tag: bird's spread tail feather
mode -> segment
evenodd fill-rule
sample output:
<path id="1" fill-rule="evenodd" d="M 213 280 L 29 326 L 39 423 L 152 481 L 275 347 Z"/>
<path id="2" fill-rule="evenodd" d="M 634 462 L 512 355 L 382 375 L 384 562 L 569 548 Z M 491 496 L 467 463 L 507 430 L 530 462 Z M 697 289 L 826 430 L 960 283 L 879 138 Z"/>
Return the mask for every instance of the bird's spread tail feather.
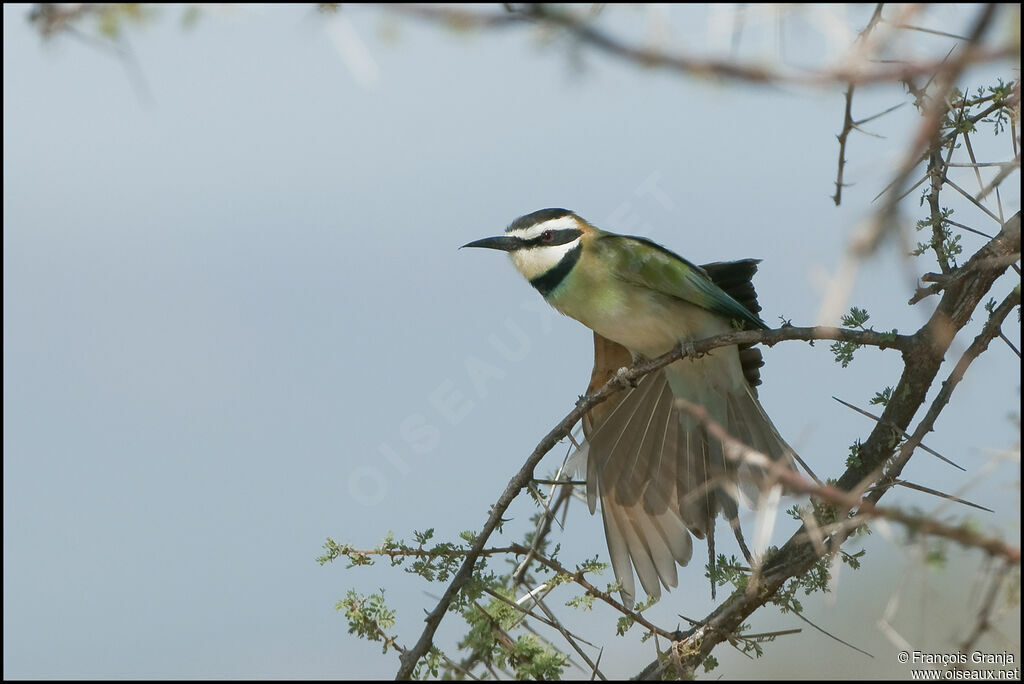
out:
<path id="1" fill-rule="evenodd" d="M 674 587 L 678 581 L 676 564 L 685 566 L 692 557 L 691 534 L 713 543 L 714 521 L 719 511 L 728 520 L 745 554 L 749 556 L 738 522 L 739 502 L 755 504 L 766 478 L 762 468 L 727 461 L 721 442 L 692 416 L 676 407 L 674 397 L 687 394 L 707 409 L 712 418 L 736 438 L 774 460 L 788 460 L 791 451 L 767 417 L 747 383 L 736 384 L 729 392 L 709 385 L 694 386 L 692 365 L 681 376 L 690 383 L 684 388 L 679 387 L 680 374 L 673 367 L 647 375 L 625 395 L 599 425 L 588 426 L 586 478 L 588 502 L 593 513 L 599 498 L 612 565 L 625 604 L 632 605 L 635 596 L 634 569 L 647 595 L 660 598 L 661 586 Z"/>

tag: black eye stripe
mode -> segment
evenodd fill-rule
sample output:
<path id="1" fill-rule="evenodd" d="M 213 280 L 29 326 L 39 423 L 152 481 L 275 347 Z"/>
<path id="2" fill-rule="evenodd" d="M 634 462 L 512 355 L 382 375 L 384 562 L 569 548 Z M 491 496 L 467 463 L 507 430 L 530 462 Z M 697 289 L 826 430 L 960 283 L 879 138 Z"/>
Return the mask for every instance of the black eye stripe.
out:
<path id="1" fill-rule="evenodd" d="M 524 246 L 553 246 L 566 244 L 578 238 L 583 232 L 577 229 L 561 229 L 557 230 L 546 231 L 540 235 L 529 240 L 524 240 Z M 550 237 L 546 239 L 544 235 L 549 235 Z"/>

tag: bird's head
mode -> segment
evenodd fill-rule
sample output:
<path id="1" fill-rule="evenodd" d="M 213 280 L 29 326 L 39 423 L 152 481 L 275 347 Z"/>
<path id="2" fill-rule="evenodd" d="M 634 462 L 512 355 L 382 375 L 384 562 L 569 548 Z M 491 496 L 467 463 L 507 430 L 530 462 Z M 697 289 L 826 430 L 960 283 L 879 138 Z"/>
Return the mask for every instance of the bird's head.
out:
<path id="1" fill-rule="evenodd" d="M 510 223 L 503 236 L 486 238 L 471 242 L 462 246 L 495 249 L 508 252 L 515 267 L 524 277 L 540 289 L 539 281 L 560 267 L 570 266 L 578 259 L 581 246 L 581 238 L 591 226 L 570 210 L 557 208 L 542 209 L 523 216 Z"/>

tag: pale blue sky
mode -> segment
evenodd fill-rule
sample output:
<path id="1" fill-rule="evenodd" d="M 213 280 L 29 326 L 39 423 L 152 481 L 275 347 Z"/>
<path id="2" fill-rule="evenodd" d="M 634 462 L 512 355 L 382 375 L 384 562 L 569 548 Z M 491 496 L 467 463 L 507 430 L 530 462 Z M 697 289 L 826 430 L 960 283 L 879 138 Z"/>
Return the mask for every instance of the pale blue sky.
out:
<path id="1" fill-rule="evenodd" d="M 214 8 L 186 31 L 172 7 L 128 36 L 151 103 L 114 55 L 66 35 L 44 43 L 25 21 L 27 7 L 4 5 L 4 677 L 393 676 L 398 660 L 351 636 L 333 605 L 352 586 L 366 593 L 382 586 L 399 614 L 398 635 L 411 645 L 441 590 L 387 567 L 351 570 L 314 563 L 325 536 L 371 548 L 391 529 L 401 538 L 432 525 L 445 540 L 482 525 L 488 508 L 541 437 L 567 413 L 589 380 L 590 332 L 553 313 L 500 255 L 456 250 L 467 241 L 499 233 L 516 216 L 551 205 L 571 208 L 605 229 L 645 234 L 696 262 L 755 257 L 765 259 L 756 281 L 766 322 L 815 323 L 826 283 L 917 119 L 909 106 L 876 125 L 889 139 L 852 138 L 846 200 L 840 209 L 831 202 L 843 96 L 832 92 L 700 82 L 636 68 L 519 30 L 465 35 L 352 7 L 329 31 L 316 13 L 302 7 Z M 903 548 L 901 531 L 872 536 L 863 572 L 843 574 L 835 603 L 813 600 L 811 618 L 876 655 L 871 661 L 807 630 L 754 664 L 725 647 L 717 653 L 725 674 L 821 674 L 824 662 L 864 674 L 892 672 L 894 650 L 875 625 L 901 574 L 914 585 L 895 621 L 923 647 L 939 648 L 956 635 L 935 623 L 950 611 L 964 609 L 977 554 L 931 575 Z M 825 344 L 788 343 L 767 351 L 761 400 L 781 431 L 822 476 L 838 476 L 849 444 L 871 425 L 830 399 L 832 394 L 863 406 L 900 368 L 894 352 L 862 351 L 846 372 L 833 362 Z M 966 477 L 922 454 L 905 475 L 940 489 L 957 490 L 1018 436 L 1006 413 L 1020 406 L 1016 361 L 1006 346 L 997 345 L 974 366 L 927 443 L 970 468 Z M 935 302 L 906 309 L 911 290 L 901 260 L 885 256 L 864 264 L 847 303 L 867 307 L 879 329 L 915 330 Z M 997 510 L 974 518 L 996 530 L 1019 517 L 1019 464 L 1002 465 L 965 494 Z M 604 671 L 628 676 L 652 658 L 652 648 L 614 637 L 614 614 L 597 610 L 586 622 L 588 638 L 607 645 Z M 600 523 L 580 506 L 570 514 L 562 560 L 607 556 Z M 712 607 L 697 563 L 652 616 L 703 616 Z M 811 59 L 827 45 L 799 16 L 789 26 L 792 59 Z M 901 101 L 898 88 L 877 88 L 857 95 L 861 116 Z M 696 40 L 706 32 L 706 9 L 671 9 L 672 20 Z M 533 508 L 525 500 L 513 507 L 506 538 L 519 538 Z M 346 32 L 359 36 L 364 58 L 339 56 Z M 931 511 L 936 500 L 902 493 L 891 500 Z M 936 25 L 962 25 L 960 10 L 935 9 Z M 765 615 L 755 629 L 807 626 Z M 1018 182 L 1008 182 L 1003 206 L 1019 208 Z M 439 633 L 449 643 L 462 627 L 450 618 Z M 869 10 L 850 10 L 850 25 L 861 27 Z M 963 221 L 998 230 L 964 208 Z M 554 470 L 562 448 L 541 469 Z M 966 235 L 968 253 L 982 243 Z"/>

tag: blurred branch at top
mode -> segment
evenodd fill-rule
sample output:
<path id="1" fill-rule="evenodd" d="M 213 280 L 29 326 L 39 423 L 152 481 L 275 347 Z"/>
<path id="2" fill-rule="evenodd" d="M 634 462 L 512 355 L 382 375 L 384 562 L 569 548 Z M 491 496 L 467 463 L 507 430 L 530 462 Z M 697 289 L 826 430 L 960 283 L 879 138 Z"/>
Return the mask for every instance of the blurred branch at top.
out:
<path id="1" fill-rule="evenodd" d="M 691 76 L 714 77 L 760 84 L 791 84 L 826 87 L 840 84 L 893 83 L 916 77 L 929 78 L 944 70 L 958 72 L 970 65 L 1019 55 L 1019 32 L 1011 29 L 1019 23 L 1019 10 L 1011 6 L 983 5 L 977 11 L 989 14 L 1003 28 L 951 60 L 943 53 L 904 54 L 896 50 L 907 42 L 892 40 L 896 35 L 910 30 L 937 32 L 911 24 L 924 6 L 919 5 L 897 6 L 891 19 L 879 16 L 875 30 L 858 41 L 846 33 L 845 7 L 771 5 L 739 6 L 710 10 L 707 29 L 708 37 L 721 36 L 719 42 L 729 54 L 718 56 L 714 45 L 702 55 L 680 40 L 671 40 L 672 30 L 661 7 L 607 7 L 602 4 L 578 5 L 505 3 L 503 9 L 481 10 L 458 6 L 399 4 L 381 6 L 388 11 L 443 24 L 458 30 L 489 29 L 534 25 L 543 29 L 564 32 L 568 38 L 586 46 L 643 67 L 657 67 Z M 780 39 L 774 47 L 776 59 L 765 59 L 764 53 L 752 58 L 739 55 L 743 33 L 753 23 L 767 24 L 781 37 L 785 21 L 792 16 L 821 33 L 834 56 L 823 66 L 808 67 L 788 62 Z M 326 11 L 345 11 L 336 5 L 320 5 Z M 630 35 L 639 29 L 647 35 L 638 38 Z"/>
<path id="2" fill-rule="evenodd" d="M 660 68 L 690 76 L 712 77 L 758 84 L 790 84 L 822 87 L 901 82 L 912 78 L 933 78 L 938 74 L 959 72 L 970 65 L 1014 57 L 1019 54 L 1019 5 L 981 5 L 975 10 L 997 29 L 974 37 L 972 48 L 951 58 L 942 50 L 934 50 L 937 41 L 916 43 L 910 52 L 905 34 L 951 37 L 971 42 L 973 36 L 956 34 L 957 27 L 928 27 L 915 24 L 928 5 L 875 6 L 871 29 L 858 36 L 849 29 L 856 8 L 840 5 L 756 5 L 710 6 L 704 33 L 703 47 L 672 24 L 667 10 L 663 6 L 584 4 L 505 3 L 489 5 L 381 4 L 380 10 L 439 24 L 461 31 L 532 27 L 642 67 Z M 157 6 L 133 3 L 37 3 L 29 18 L 41 35 L 48 38 L 67 32 L 85 32 L 92 27 L 103 36 L 117 36 L 126 24 L 143 22 L 155 12 Z M 786 46 L 785 34 L 792 23 L 817 35 L 828 53 L 802 65 Z M 319 3 L 316 7 L 323 13 L 349 13 L 355 6 L 336 3 Z M 206 10 L 202 5 L 187 5 L 181 21 L 189 26 Z"/>

